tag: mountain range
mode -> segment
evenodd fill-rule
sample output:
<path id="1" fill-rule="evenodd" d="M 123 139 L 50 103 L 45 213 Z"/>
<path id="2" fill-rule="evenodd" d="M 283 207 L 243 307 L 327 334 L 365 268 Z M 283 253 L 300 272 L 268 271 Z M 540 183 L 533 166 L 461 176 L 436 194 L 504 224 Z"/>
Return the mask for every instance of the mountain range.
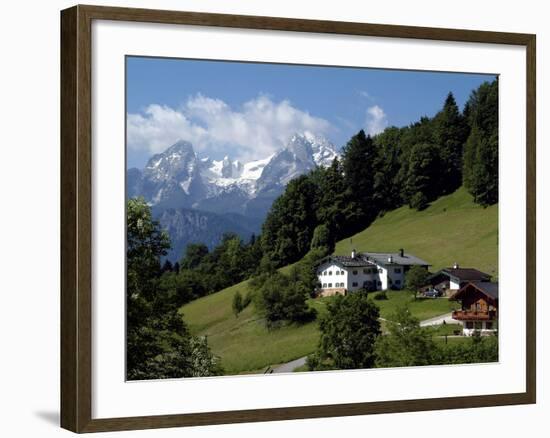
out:
<path id="1" fill-rule="evenodd" d="M 294 178 L 308 172 L 318 166 L 329 166 L 338 153 L 333 145 L 325 138 L 306 133 L 293 135 L 284 148 L 265 158 L 244 163 L 226 156 L 221 160 L 213 160 L 207 157 L 200 158 L 190 142 L 181 140 L 169 147 L 163 152 L 152 156 L 143 169 L 131 168 L 127 170 L 127 197 L 142 196 L 152 208 L 153 215 L 168 232 L 172 242 L 172 249 L 166 258 L 174 261 L 180 258 L 187 244 L 193 242 L 203 242 L 211 248 L 219 242 L 223 233 L 231 231 L 246 239 L 260 231 L 261 225 L 274 200 L 282 193 L 287 183 Z"/>

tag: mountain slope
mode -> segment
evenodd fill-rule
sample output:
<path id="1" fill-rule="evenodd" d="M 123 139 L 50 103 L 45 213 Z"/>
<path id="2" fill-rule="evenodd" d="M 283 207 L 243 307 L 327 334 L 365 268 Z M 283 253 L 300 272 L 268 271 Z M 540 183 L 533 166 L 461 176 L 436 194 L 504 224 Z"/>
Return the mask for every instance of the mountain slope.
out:
<path id="1" fill-rule="evenodd" d="M 452 266 L 455 262 L 464 267 L 474 267 L 498 278 L 498 204 L 485 208 L 473 203 L 472 198 L 463 187 L 454 193 L 440 198 L 431 204 L 426 210 L 419 212 L 405 206 L 390 212 L 378 219 L 369 227 L 349 239 L 345 239 L 337 243 L 335 253 L 343 255 L 349 253 L 354 248 L 358 251 L 396 251 L 401 248 L 426 260 L 432 264 L 431 271 L 436 271 L 444 267 Z"/>
<path id="2" fill-rule="evenodd" d="M 171 248 L 165 258 L 174 262 L 181 259 L 188 244 L 193 243 L 203 243 L 211 249 L 218 245 L 225 233 L 230 232 L 237 234 L 247 243 L 251 236 L 260 232 L 261 222 L 241 215 L 232 213 L 218 214 L 186 208 L 168 208 L 158 210 L 153 208 L 154 217 L 159 221 L 160 225 L 170 235 Z"/>
<path id="3" fill-rule="evenodd" d="M 402 247 L 408 251 L 432 263 L 432 271 L 456 262 L 465 267 L 474 267 L 497 276 L 498 256 L 497 242 L 498 230 L 498 205 L 484 209 L 474 204 L 469 194 L 462 188 L 456 192 L 436 201 L 424 211 L 420 212 L 403 207 L 393 211 L 378 219 L 369 227 L 353 237 L 353 245 L 358 250 L 395 251 Z M 319 337 L 317 322 L 296 326 L 289 326 L 279 330 L 267 330 L 250 305 L 237 319 L 233 314 L 231 306 L 233 295 L 238 291 L 244 295 L 248 292 L 248 280 L 185 305 L 181 311 L 193 334 L 207 335 L 209 344 L 216 355 L 220 356 L 228 374 L 257 371 L 266 366 L 286 362 L 309 354 L 316 348 Z M 381 313 L 383 317 L 389 316 L 397 305 L 407 303 L 412 313 L 423 319 L 449 312 L 454 304 L 445 299 L 412 301 L 409 293 L 396 291 L 388 293 L 389 300 L 382 302 Z M 347 254 L 350 247 L 349 239 L 344 239 L 336 244 L 336 254 Z M 327 299 L 316 299 L 309 302 L 322 313 Z M 290 270 L 288 266 L 280 269 L 284 272 Z"/>

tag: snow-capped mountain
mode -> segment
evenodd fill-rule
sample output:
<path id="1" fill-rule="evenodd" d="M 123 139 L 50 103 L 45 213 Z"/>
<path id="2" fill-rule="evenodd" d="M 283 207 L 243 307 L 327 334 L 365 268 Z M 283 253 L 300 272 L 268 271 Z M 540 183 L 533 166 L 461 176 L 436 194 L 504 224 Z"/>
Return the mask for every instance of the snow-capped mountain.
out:
<path id="1" fill-rule="evenodd" d="M 128 196 L 143 196 L 151 206 L 170 208 L 186 207 L 213 212 L 221 212 L 246 213 L 248 203 L 258 197 L 267 194 L 278 196 L 290 180 L 311 170 L 317 166 L 328 166 L 338 154 L 332 144 L 327 140 L 307 133 L 293 136 L 284 148 L 272 155 L 260 160 L 242 163 L 227 156 L 218 161 L 207 158 L 199 158 L 189 142 L 179 141 L 162 153 L 152 156 L 142 171 L 135 169 L 128 169 Z M 264 216 L 259 211 L 257 216 Z"/>
<path id="2" fill-rule="evenodd" d="M 263 221 L 273 202 L 282 192 L 289 181 L 319 166 L 329 166 L 338 154 L 335 148 L 328 140 L 308 134 L 295 134 L 283 149 L 263 159 L 244 163 L 226 156 L 221 161 L 197 156 L 191 143 L 180 140 L 161 153 L 151 157 L 143 170 L 132 168 L 127 171 L 127 197 L 143 196 L 152 207 L 155 216 L 170 233 L 172 242 L 176 243 L 175 254 L 200 235 L 203 241 L 213 242 L 226 231 L 236 231 L 244 237 L 246 233 L 258 232 Z M 209 227 L 216 236 L 206 236 Z M 217 225 L 213 227 L 204 226 L 206 222 Z M 241 225 L 239 230 L 234 229 L 237 223 Z"/>

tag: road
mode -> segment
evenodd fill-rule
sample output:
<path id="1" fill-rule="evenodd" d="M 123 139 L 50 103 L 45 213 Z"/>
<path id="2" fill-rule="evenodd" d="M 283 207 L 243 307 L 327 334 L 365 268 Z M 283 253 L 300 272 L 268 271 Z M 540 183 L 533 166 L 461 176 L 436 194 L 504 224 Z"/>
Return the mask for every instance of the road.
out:
<path id="1" fill-rule="evenodd" d="M 448 313 L 446 314 L 437 316 L 420 322 L 420 326 L 423 327 L 435 325 L 440 325 L 444 323 L 449 324 L 457 324 L 457 321 L 452 319 L 452 313 Z"/>
<path id="2" fill-rule="evenodd" d="M 290 373 L 294 371 L 297 368 L 304 365 L 306 361 L 307 356 L 303 356 L 305 357 L 302 357 L 292 361 L 278 366 L 273 369 L 273 373 Z"/>
<path id="3" fill-rule="evenodd" d="M 306 362 L 307 355 L 284 364 L 278 366 L 273 369 L 273 373 L 289 373 L 293 372 L 297 368 L 303 366 Z M 443 322 L 450 324 L 456 324 L 456 321 L 452 319 L 452 313 L 448 313 L 427 319 L 420 322 L 420 326 L 423 327 L 443 324 Z M 384 320 L 384 317 L 379 319 Z"/>

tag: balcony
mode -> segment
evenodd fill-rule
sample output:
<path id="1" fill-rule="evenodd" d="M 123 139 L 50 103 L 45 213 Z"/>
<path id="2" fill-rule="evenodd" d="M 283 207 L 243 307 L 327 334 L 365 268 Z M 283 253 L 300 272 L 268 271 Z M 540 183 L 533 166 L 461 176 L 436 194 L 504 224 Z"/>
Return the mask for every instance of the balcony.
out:
<path id="1" fill-rule="evenodd" d="M 456 320 L 481 321 L 489 321 L 497 319 L 497 311 L 493 310 L 484 312 L 480 311 L 464 310 L 458 310 L 452 312 L 452 318 Z"/>

